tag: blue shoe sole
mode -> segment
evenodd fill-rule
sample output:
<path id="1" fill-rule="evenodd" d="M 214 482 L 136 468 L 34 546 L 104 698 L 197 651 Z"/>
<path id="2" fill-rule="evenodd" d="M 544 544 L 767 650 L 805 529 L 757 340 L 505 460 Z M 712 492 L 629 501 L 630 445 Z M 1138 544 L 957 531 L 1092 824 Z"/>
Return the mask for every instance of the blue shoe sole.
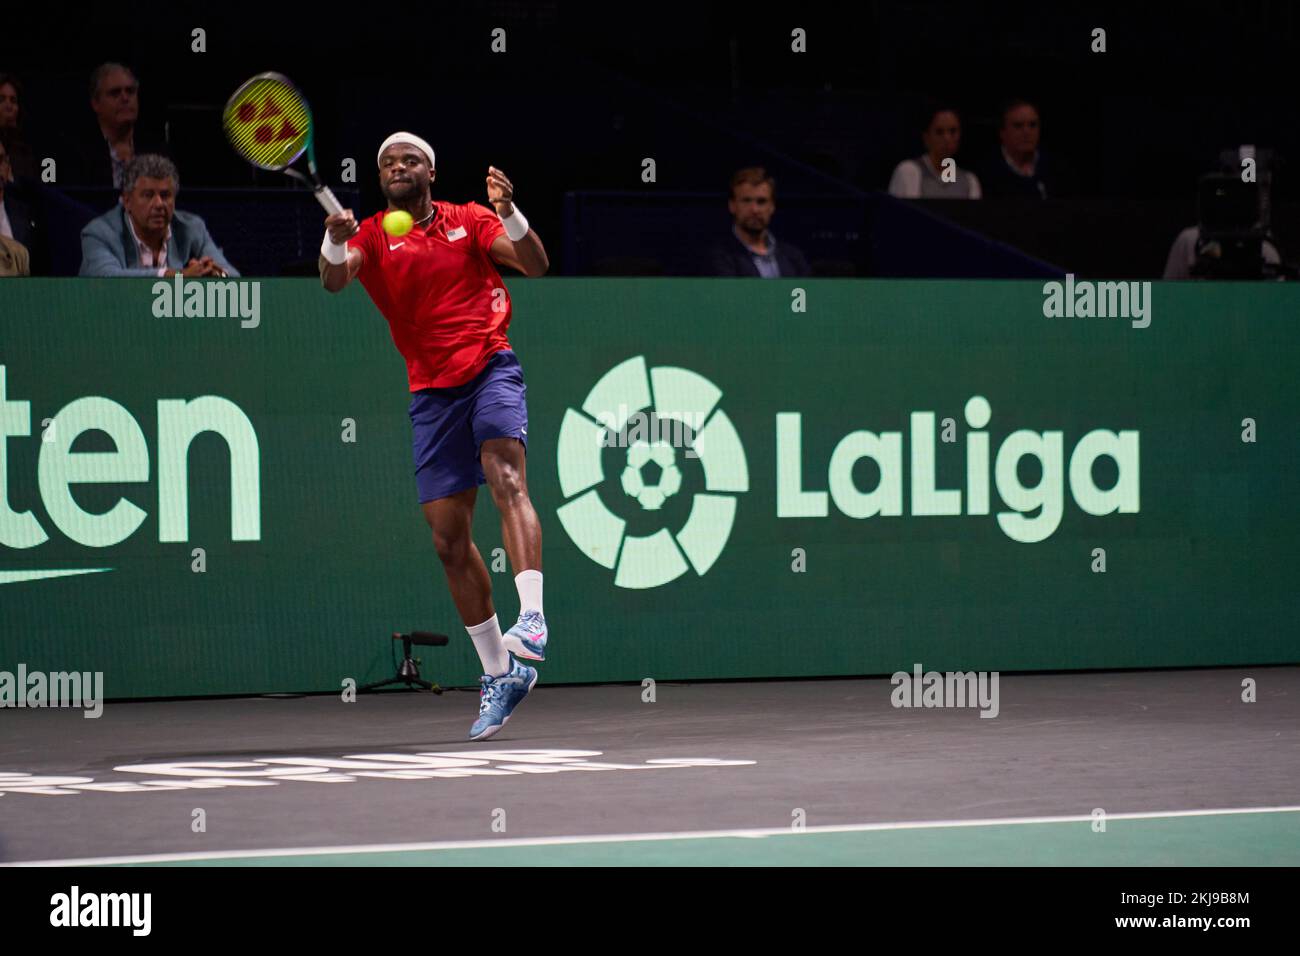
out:
<path id="1" fill-rule="evenodd" d="M 516 657 L 528 661 L 545 662 L 545 647 L 539 655 L 526 645 L 517 637 L 506 634 L 506 649 Z"/>
<path id="2" fill-rule="evenodd" d="M 501 730 L 508 721 L 520 704 L 522 704 L 537 682 L 539 676 L 535 671 L 533 677 L 527 686 L 525 694 L 515 705 L 511 712 L 503 719 L 502 723 L 488 728 L 476 736 L 472 736 L 468 739 L 472 741 L 478 741 L 487 739 L 491 737 Z"/>

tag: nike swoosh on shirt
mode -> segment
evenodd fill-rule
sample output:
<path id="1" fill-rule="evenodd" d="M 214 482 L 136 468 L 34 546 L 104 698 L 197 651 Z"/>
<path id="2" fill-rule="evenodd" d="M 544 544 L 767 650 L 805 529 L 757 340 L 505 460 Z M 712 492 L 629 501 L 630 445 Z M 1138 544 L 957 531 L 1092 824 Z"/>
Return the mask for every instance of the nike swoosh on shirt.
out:
<path id="1" fill-rule="evenodd" d="M 390 251 L 395 250 L 406 244 L 404 242 L 394 245 L 390 244 L 389 247 Z"/>

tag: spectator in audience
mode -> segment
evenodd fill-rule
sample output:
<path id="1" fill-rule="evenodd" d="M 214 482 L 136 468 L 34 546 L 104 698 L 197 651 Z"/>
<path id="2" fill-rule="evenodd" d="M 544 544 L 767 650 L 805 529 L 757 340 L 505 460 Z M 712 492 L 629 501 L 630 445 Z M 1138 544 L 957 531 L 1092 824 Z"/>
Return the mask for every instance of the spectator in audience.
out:
<path id="1" fill-rule="evenodd" d="M 982 197 L 981 185 L 975 174 L 956 165 L 954 158 L 960 147 L 961 126 L 957 111 L 945 106 L 927 110 L 921 138 L 926 151 L 920 158 L 904 160 L 895 168 L 888 187 L 890 195 L 900 198 L 928 198 L 978 199 Z M 953 160 L 946 174 L 943 166 L 944 160 Z"/>
<path id="2" fill-rule="evenodd" d="M 74 185 L 110 187 L 121 190 L 126 166 L 137 154 L 163 152 L 161 145 L 143 131 L 139 123 L 139 84 L 131 70 L 121 64 L 109 62 L 101 65 L 93 71 L 90 84 L 90 104 L 95 116 L 95 125 L 88 129 L 73 158 L 73 178 L 66 180 Z"/>
<path id="3" fill-rule="evenodd" d="M 983 178 L 984 187 L 989 197 L 1006 197 L 1057 198 L 1068 191 L 1060 169 L 1046 158 L 1040 149 L 1040 120 L 1037 108 L 1026 99 L 1011 99 L 1002 106 L 999 131 L 1000 151 L 990 162 Z"/>
<path id="4" fill-rule="evenodd" d="M 11 129 L 18 127 L 19 115 L 19 97 L 18 86 L 16 78 L 7 73 L 0 72 L 0 129 Z"/>
<path id="5" fill-rule="evenodd" d="M 11 174 L 11 161 L 4 143 L 0 142 L 0 236 L 16 241 L 30 251 L 36 226 L 29 205 L 19 191 Z"/>
<path id="6" fill-rule="evenodd" d="M 0 139 L 0 237 L 20 245 L 27 270 L 24 274 L 46 274 L 49 268 L 48 248 L 39 211 L 41 205 L 38 185 L 32 179 L 13 177 L 11 166 L 12 160 L 4 141 Z M 17 254 L 10 248 L 11 255 Z"/>
<path id="7" fill-rule="evenodd" d="M 32 150 L 23 133 L 20 108 L 21 87 L 16 77 L 11 74 L 0 72 L 0 143 L 8 153 L 10 165 L 9 180 L 35 178 L 37 169 Z"/>
<path id="8" fill-rule="evenodd" d="M 214 242 L 201 217 L 175 209 L 175 198 L 179 188 L 179 176 L 175 165 L 165 157 L 153 154 L 141 154 L 133 159 L 125 168 L 120 205 L 91 221 L 81 232 L 83 257 L 80 276 L 153 276 L 170 277 L 179 272 L 188 277 L 239 275 Z"/>
<path id="9" fill-rule="evenodd" d="M 761 167 L 749 167 L 737 171 L 732 178 L 728 208 L 733 218 L 732 239 L 723 241 L 714 247 L 711 254 L 712 275 L 723 276 L 772 277 L 808 276 L 811 272 L 803 253 L 787 241 L 778 242 L 768 228 L 775 210 L 775 180 Z"/>

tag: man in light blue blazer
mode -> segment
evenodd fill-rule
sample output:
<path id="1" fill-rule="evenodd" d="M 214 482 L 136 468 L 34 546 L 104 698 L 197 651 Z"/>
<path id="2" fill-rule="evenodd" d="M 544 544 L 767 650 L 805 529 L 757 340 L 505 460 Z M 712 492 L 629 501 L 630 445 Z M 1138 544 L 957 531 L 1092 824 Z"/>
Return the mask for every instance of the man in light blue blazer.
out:
<path id="1" fill-rule="evenodd" d="M 168 158 L 154 154 L 141 154 L 130 161 L 123 174 L 123 190 L 119 205 L 88 223 L 82 231 L 82 262 L 79 274 L 83 276 L 137 276 L 170 278 L 178 272 L 189 278 L 239 276 L 238 271 L 227 261 L 198 215 L 175 210 L 175 198 L 180 185 L 176 166 Z"/>

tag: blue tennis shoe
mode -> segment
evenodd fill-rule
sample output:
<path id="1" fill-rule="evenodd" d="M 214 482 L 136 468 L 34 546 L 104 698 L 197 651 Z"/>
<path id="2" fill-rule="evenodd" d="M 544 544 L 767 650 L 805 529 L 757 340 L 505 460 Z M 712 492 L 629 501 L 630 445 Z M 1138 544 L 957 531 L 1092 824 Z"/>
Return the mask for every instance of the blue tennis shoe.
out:
<path id="1" fill-rule="evenodd" d="M 480 714 L 470 731 L 470 740 L 482 740 L 491 737 L 502 728 L 518 705 L 529 693 L 539 677 L 536 669 L 513 660 L 510 672 L 497 677 L 486 675 L 480 677 Z"/>
<path id="2" fill-rule="evenodd" d="M 522 611 L 518 620 L 503 637 L 504 647 L 516 656 L 526 660 L 537 661 L 544 661 L 548 635 L 544 615 L 538 610 Z"/>

